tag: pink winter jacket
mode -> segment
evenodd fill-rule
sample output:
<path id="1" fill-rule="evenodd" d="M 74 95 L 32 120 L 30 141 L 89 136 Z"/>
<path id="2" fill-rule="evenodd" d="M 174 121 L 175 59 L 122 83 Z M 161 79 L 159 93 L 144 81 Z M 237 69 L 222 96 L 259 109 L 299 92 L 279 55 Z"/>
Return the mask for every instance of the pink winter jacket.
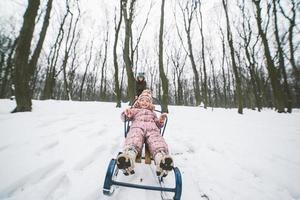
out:
<path id="1" fill-rule="evenodd" d="M 163 127 L 164 123 L 160 123 L 158 118 L 155 112 L 148 109 L 136 108 L 132 108 L 131 107 L 132 115 L 129 119 L 128 117 L 127 120 L 132 121 L 131 127 L 143 128 L 145 130 L 151 130 L 159 128 L 159 129 Z M 122 112 L 121 117 L 122 121 L 125 121 L 125 112 L 126 111 Z"/>
<path id="2" fill-rule="evenodd" d="M 132 122 L 129 130 L 128 135 L 125 140 L 124 149 L 133 148 L 138 152 L 142 152 L 143 144 L 146 143 L 148 144 L 149 150 L 154 159 L 158 152 L 165 152 L 167 155 L 169 151 L 168 146 L 164 139 L 161 135 L 159 129 L 163 127 L 164 123 L 160 123 L 158 118 L 155 112 L 151 110 L 147 109 L 135 108 L 131 108 L 132 115 L 128 120 Z M 125 110 L 121 115 L 123 122 L 125 119 Z"/>

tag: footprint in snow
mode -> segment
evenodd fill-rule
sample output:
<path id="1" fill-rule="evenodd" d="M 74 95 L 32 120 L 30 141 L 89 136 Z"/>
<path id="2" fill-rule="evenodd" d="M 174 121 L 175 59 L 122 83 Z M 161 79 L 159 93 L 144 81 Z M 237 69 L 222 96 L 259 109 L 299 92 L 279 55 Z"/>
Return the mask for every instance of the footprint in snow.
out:
<path id="1" fill-rule="evenodd" d="M 40 151 L 42 152 L 43 151 L 47 151 L 52 149 L 56 147 L 59 143 L 59 142 L 57 139 L 56 141 L 52 141 L 54 142 L 49 143 L 43 147 L 42 147 Z"/>
<path id="2" fill-rule="evenodd" d="M 93 192 L 89 194 L 85 197 L 84 196 L 83 200 L 101 200 L 102 198 L 100 197 L 102 197 L 100 192 L 98 191 L 100 190 L 94 190 Z"/>
<path id="3" fill-rule="evenodd" d="M 107 130 L 108 129 L 104 128 L 91 134 L 87 136 L 87 138 L 92 139 L 96 137 L 98 137 L 102 135 L 103 135 L 103 132 L 104 134 Z"/>
<path id="4" fill-rule="evenodd" d="M 57 123 L 65 120 L 69 118 L 66 117 L 60 117 L 62 118 L 57 118 L 52 120 L 48 120 L 44 122 L 41 122 L 41 123 L 36 126 L 38 127 L 48 127 L 54 125 L 58 124 Z"/>
<path id="5" fill-rule="evenodd" d="M 1 152 L 7 149 L 10 145 L 5 145 L 0 147 L 0 152 Z"/>
<path id="6" fill-rule="evenodd" d="M 114 142 L 110 148 L 111 149 L 110 152 L 112 154 L 114 154 L 120 151 L 122 151 L 122 146 L 120 142 L 118 141 L 120 140 L 114 140 Z"/>
<path id="7" fill-rule="evenodd" d="M 31 185 L 35 185 L 39 183 L 51 175 L 57 168 L 63 164 L 63 161 L 55 161 L 57 162 L 53 162 L 41 168 L 35 170 L 21 178 L 17 180 L 9 186 L 0 192 L 0 199 L 4 199 L 12 197 L 16 192 L 20 192 L 21 191 L 26 190 L 27 187 Z"/>
<path id="8" fill-rule="evenodd" d="M 188 147 L 188 148 L 187 152 L 190 153 L 195 153 L 195 151 L 193 147 Z"/>
<path id="9" fill-rule="evenodd" d="M 71 184 L 70 180 L 66 173 L 63 173 L 58 175 L 53 178 L 47 183 L 46 187 L 48 190 L 43 198 L 43 199 L 47 200 L 58 199 L 62 199 L 62 197 L 66 196 L 70 188 Z"/>
<path id="10" fill-rule="evenodd" d="M 224 152 L 222 150 L 218 149 L 211 145 L 207 145 L 207 147 L 211 152 L 220 153 L 218 154 L 223 154 Z"/>
<path id="11" fill-rule="evenodd" d="M 106 145 L 102 145 L 100 146 L 93 151 L 93 152 L 86 156 L 80 161 L 75 165 L 73 169 L 75 170 L 79 170 L 81 171 L 88 167 L 90 165 L 98 159 L 94 159 L 97 157 L 101 156 L 103 154 L 103 150 L 106 149 L 107 146 Z"/>
<path id="12" fill-rule="evenodd" d="M 67 128 L 62 130 L 61 132 L 63 133 L 67 133 L 71 132 L 79 127 L 78 125 L 74 126 L 68 127 Z"/>

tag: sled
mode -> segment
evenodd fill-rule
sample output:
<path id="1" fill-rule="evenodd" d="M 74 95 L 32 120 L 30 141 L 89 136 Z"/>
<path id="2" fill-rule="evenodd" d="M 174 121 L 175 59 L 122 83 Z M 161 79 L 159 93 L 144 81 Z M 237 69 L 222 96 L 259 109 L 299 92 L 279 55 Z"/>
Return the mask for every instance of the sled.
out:
<path id="1" fill-rule="evenodd" d="M 162 184 L 167 177 L 158 177 L 159 186 L 154 186 L 138 184 L 129 183 L 125 182 L 117 181 L 117 178 L 120 171 L 117 166 L 117 161 L 114 157 L 110 162 L 108 166 L 104 182 L 103 189 L 103 194 L 108 196 L 112 196 L 117 186 L 139 189 L 141 189 L 164 192 L 170 192 L 174 193 L 173 200 L 180 200 L 182 191 L 182 179 L 180 170 L 176 167 L 173 167 L 172 172 L 173 170 L 175 181 L 174 187 L 163 187 Z M 145 153 L 143 157 L 140 152 L 136 158 L 136 163 L 145 163 L 145 165 L 151 165 L 153 159 L 150 154 L 150 151 L 145 143 L 144 148 Z M 124 133 L 125 139 L 130 128 L 130 122 L 127 120 L 125 120 L 124 125 Z M 165 129 L 167 125 L 168 118 L 166 118 L 164 125 L 160 130 L 161 135 L 164 136 Z M 155 98 L 153 98 L 153 103 L 161 105 L 161 103 Z M 162 113 L 162 109 L 160 110 L 154 110 L 157 112 Z"/>

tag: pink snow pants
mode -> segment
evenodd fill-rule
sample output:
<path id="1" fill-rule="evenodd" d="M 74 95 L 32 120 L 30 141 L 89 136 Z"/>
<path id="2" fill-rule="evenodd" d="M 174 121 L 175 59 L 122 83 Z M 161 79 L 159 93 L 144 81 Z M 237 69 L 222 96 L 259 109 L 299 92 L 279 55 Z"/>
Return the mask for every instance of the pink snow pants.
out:
<path id="1" fill-rule="evenodd" d="M 158 128 L 153 129 L 153 128 L 148 129 L 144 129 L 139 127 L 131 127 L 129 131 L 125 140 L 125 148 L 132 147 L 134 147 L 139 153 L 140 151 L 141 153 L 144 142 L 148 145 L 149 150 L 153 158 L 155 157 L 156 153 L 160 152 L 158 151 L 162 151 L 167 154 L 169 153 L 167 144 L 166 143 L 163 137 L 161 136 Z"/>

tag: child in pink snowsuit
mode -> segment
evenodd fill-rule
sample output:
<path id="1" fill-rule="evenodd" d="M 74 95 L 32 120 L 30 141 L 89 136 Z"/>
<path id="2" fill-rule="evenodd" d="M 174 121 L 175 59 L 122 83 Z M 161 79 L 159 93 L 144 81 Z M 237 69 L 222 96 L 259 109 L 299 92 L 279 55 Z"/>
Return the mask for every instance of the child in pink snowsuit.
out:
<path id="1" fill-rule="evenodd" d="M 173 161 L 169 154 L 168 146 L 163 138 L 160 133 L 160 128 L 162 128 L 166 117 L 165 113 L 158 118 L 153 110 L 154 110 L 154 106 L 152 103 L 152 98 L 150 90 L 144 90 L 138 98 L 133 107 L 125 110 L 121 115 L 122 121 L 127 120 L 132 121 L 129 131 L 125 140 L 125 145 L 123 153 L 120 154 L 117 159 L 117 165 L 119 169 L 122 169 L 125 175 L 134 174 L 134 162 L 137 154 L 142 151 L 143 144 L 146 143 L 152 156 L 154 159 L 156 166 L 157 176 L 167 176 L 167 171 L 172 170 L 173 165 Z"/>

